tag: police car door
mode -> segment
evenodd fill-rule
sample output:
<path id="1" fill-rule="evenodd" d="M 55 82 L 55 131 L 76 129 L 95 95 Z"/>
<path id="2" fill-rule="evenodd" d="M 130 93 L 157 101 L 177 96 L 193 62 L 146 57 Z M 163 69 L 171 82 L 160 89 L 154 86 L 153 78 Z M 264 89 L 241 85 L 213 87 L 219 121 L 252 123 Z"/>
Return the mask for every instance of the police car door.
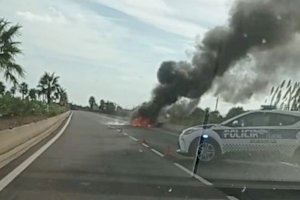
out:
<path id="1" fill-rule="evenodd" d="M 269 128 L 268 135 L 266 135 L 266 136 L 273 145 L 268 145 L 274 149 L 270 149 L 272 152 L 279 151 L 279 153 L 290 156 L 292 156 L 293 152 L 299 147 L 299 140 L 300 132 L 299 125 L 297 125 L 300 120 L 300 118 L 297 116 L 290 115 L 286 114 L 276 113 L 270 113 L 272 112 L 266 114 L 269 116 Z"/>
<path id="2" fill-rule="evenodd" d="M 263 112 L 253 112 L 234 119 L 228 123 L 220 127 L 215 129 L 215 132 L 217 132 L 221 139 L 224 152 L 249 151 L 253 151 L 262 150 L 265 143 L 268 143 L 266 136 L 268 131 L 268 127 L 269 117 Z"/>

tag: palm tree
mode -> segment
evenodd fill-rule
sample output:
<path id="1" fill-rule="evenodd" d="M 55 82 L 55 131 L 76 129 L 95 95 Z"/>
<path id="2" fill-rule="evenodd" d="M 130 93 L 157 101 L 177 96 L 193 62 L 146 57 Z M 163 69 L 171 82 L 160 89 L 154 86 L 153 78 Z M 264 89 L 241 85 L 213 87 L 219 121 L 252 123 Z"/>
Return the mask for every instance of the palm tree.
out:
<path id="1" fill-rule="evenodd" d="M 270 96 L 268 98 L 270 102 L 270 105 L 273 106 L 280 108 L 278 109 L 287 110 L 300 110 L 300 82 L 295 82 L 293 83 L 290 79 L 288 82 L 285 80 L 277 87 L 276 91 L 274 86 L 272 87 Z M 285 85 L 286 81 L 287 83 L 286 87 Z M 281 87 L 280 88 L 280 89 L 277 88 Z"/>
<path id="2" fill-rule="evenodd" d="M 16 75 L 20 77 L 24 77 L 24 72 L 23 68 L 19 65 L 15 63 L 15 56 L 20 53 L 21 53 L 21 51 L 18 46 L 20 42 L 13 41 L 14 36 L 18 35 L 18 31 L 21 27 L 18 25 L 9 26 L 10 23 L 5 20 L 2 18 L 0 18 L 0 72 L 2 72 L 4 76 L 4 77 L 7 81 L 11 81 L 12 83 L 17 84 L 17 79 Z"/>
<path id="3" fill-rule="evenodd" d="M 91 96 L 89 99 L 89 104 L 91 109 L 93 109 L 93 108 L 96 103 L 95 97 Z"/>
<path id="4" fill-rule="evenodd" d="M 34 101 L 32 100 L 36 100 L 37 93 L 36 89 L 33 88 L 29 90 L 28 96 L 30 99 L 30 100 Z"/>
<path id="5" fill-rule="evenodd" d="M 59 76 L 55 76 L 55 73 L 50 74 L 46 72 L 45 73 L 42 77 L 41 77 L 38 85 L 39 91 L 39 95 L 43 95 L 46 99 L 47 100 L 47 104 L 50 104 L 55 97 L 54 95 L 57 90 L 60 86 L 58 83 Z"/>
<path id="6" fill-rule="evenodd" d="M 28 84 L 27 84 L 24 82 L 20 84 L 19 87 L 19 91 L 22 95 L 22 99 L 24 99 L 25 95 L 27 95 L 28 91 Z"/>
<path id="7" fill-rule="evenodd" d="M 66 90 L 61 87 L 58 87 L 55 93 L 54 94 L 56 100 L 58 100 L 58 103 L 61 105 L 67 105 L 68 101 L 68 98 Z"/>
<path id="8" fill-rule="evenodd" d="M 46 88 L 47 80 L 49 75 L 46 72 L 40 79 L 39 83 L 37 87 L 40 88 L 37 91 L 39 98 L 40 96 L 43 102 L 44 102 L 46 98 Z"/>
<path id="9" fill-rule="evenodd" d="M 3 95 L 5 92 L 5 86 L 0 80 L 0 95 Z"/>

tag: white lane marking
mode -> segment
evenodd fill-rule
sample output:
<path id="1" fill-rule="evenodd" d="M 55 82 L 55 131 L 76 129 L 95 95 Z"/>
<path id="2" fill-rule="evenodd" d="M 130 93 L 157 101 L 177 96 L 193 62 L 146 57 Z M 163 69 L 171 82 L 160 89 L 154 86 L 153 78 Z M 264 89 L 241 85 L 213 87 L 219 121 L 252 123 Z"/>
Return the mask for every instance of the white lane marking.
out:
<path id="1" fill-rule="evenodd" d="M 226 197 L 230 200 L 239 200 L 239 199 L 233 196 L 228 196 Z"/>
<path id="2" fill-rule="evenodd" d="M 283 161 L 279 163 L 292 167 L 299 168 L 299 165 L 287 162 L 283 162 Z"/>
<path id="3" fill-rule="evenodd" d="M 144 143 L 142 143 L 143 146 L 147 148 L 149 148 L 149 145 L 148 145 Z"/>
<path id="4" fill-rule="evenodd" d="M 36 159 L 53 144 L 63 133 L 69 124 L 70 121 L 72 117 L 73 113 L 71 113 L 71 114 L 68 119 L 68 120 L 61 130 L 50 140 L 32 155 L 24 161 L 17 167 L 8 174 L 1 180 L 0 181 L 0 192 L 10 183 L 22 172 Z"/>
<path id="5" fill-rule="evenodd" d="M 207 180 L 195 174 L 195 176 L 192 172 L 192 171 L 189 170 L 183 166 L 175 162 L 174 165 L 176 166 L 190 175 L 201 182 L 206 185 L 212 186 L 213 184 Z"/>
<path id="6" fill-rule="evenodd" d="M 193 177 L 203 183 L 203 184 L 212 186 L 213 184 L 207 180 L 198 175 L 194 174 Z"/>
<path id="7" fill-rule="evenodd" d="M 151 147 L 151 151 L 160 156 L 160 157 L 164 157 L 164 155 L 160 152 L 152 148 Z"/>
<path id="8" fill-rule="evenodd" d="M 129 138 L 137 142 L 138 140 L 138 139 L 134 137 L 129 135 Z"/>

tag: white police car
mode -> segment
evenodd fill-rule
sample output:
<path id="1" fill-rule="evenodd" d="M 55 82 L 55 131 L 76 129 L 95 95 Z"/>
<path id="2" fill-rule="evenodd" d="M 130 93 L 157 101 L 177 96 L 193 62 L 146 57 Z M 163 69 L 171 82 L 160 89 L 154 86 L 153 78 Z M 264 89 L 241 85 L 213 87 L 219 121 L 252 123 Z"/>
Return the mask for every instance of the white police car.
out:
<path id="1" fill-rule="evenodd" d="M 203 129 L 203 126 L 197 126 L 189 128 L 183 131 L 179 137 L 178 148 L 177 152 L 181 154 L 190 156 L 194 155 L 197 147 L 199 138 L 202 134 L 208 138 L 204 138 L 202 146 L 202 152 L 200 158 L 200 162 L 210 162 L 215 160 L 227 152 L 242 152 L 265 151 L 272 153 L 278 153 L 292 157 L 298 150 L 300 158 L 300 111 L 294 111 L 262 110 L 257 111 L 250 111 L 235 117 L 217 125 L 208 125 L 207 129 Z"/>

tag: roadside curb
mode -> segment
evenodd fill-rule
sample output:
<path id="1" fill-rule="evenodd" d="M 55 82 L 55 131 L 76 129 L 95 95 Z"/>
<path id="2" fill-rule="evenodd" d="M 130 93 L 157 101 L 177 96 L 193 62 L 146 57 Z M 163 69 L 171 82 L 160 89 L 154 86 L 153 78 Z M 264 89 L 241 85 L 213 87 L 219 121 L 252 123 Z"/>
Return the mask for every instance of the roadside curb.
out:
<path id="1" fill-rule="evenodd" d="M 2 168 L 23 154 L 32 147 L 40 142 L 51 134 L 70 116 L 71 112 L 69 111 L 60 115 L 33 123 L 18 127 L 13 130 L 6 130 L 0 131 L 0 150 L 1 148 L 0 155 L 0 169 Z M 8 134 L 12 134 L 12 138 L 9 138 L 8 145 L 5 139 L 11 136 Z"/>
<path id="2" fill-rule="evenodd" d="M 21 173 L 36 159 L 53 144 L 64 132 L 65 130 L 68 126 L 72 118 L 72 112 L 69 112 L 66 119 L 67 119 L 66 123 L 64 125 L 54 137 L 52 138 L 45 144 L 35 152 L 29 157 L 25 160 L 18 166 L 9 173 L 2 179 L 0 181 L 0 192 L 8 185 Z"/>

